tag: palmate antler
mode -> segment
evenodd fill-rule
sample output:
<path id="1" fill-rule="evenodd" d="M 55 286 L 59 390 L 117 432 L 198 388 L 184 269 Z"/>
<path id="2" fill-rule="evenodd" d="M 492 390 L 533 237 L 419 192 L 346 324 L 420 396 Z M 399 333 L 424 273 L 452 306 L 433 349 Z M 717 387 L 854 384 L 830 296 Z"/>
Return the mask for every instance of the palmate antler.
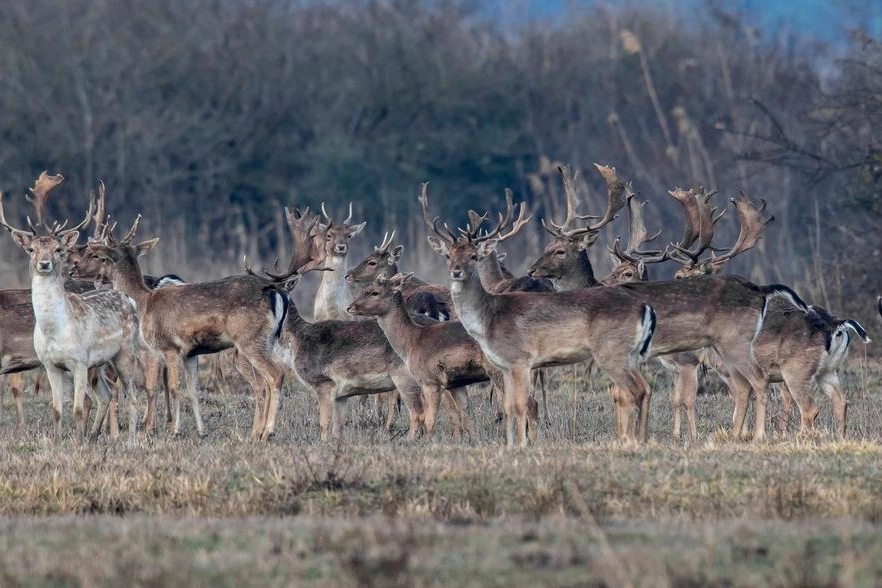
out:
<path id="1" fill-rule="evenodd" d="M 42 216 L 49 192 L 64 180 L 61 174 L 50 176 L 44 171 L 40 176 L 31 190 L 34 194 L 34 198 L 26 197 L 28 201 L 34 203 L 38 216 Z M 60 226 L 56 221 L 48 232 L 49 235 L 61 237 L 82 229 L 87 226 L 92 219 L 95 204 L 94 199 L 90 197 L 88 210 L 85 218 L 75 226 L 66 229 L 68 223 L 66 219 Z M 27 221 L 28 229 L 19 229 L 9 224 L 6 220 L 2 200 L 2 192 L 0 192 L 0 226 L 12 232 L 26 233 L 36 237 L 36 228 L 28 216 Z M 38 220 L 37 225 L 45 227 L 43 220 Z"/>
<path id="2" fill-rule="evenodd" d="M 629 216 L 629 239 L 625 250 L 621 250 L 621 239 L 617 237 L 610 252 L 618 259 L 619 263 L 629 262 L 637 266 L 642 263 L 659 263 L 669 258 L 669 253 L 667 249 L 663 251 L 657 250 L 646 251 L 640 250 L 643 246 L 659 237 L 662 232 L 660 228 L 654 235 L 650 237 L 646 228 L 644 215 L 646 203 L 639 200 L 638 195 L 634 193 L 628 184 L 625 190 Z"/>
<path id="3" fill-rule="evenodd" d="M 37 222 L 36 226 L 44 226 L 45 209 L 49 194 L 54 188 L 65 180 L 62 174 L 50 175 L 44 170 L 35 182 L 34 186 L 29 189 L 33 196 L 25 196 L 26 200 L 31 203 L 35 210 Z"/>
<path id="4" fill-rule="evenodd" d="M 574 239 L 587 234 L 599 235 L 599 230 L 613 220 L 619 210 L 625 206 L 625 197 L 626 185 L 617 177 L 615 167 L 601 165 L 594 163 L 595 167 L 602 177 L 608 188 L 607 208 L 601 220 L 593 225 L 581 226 L 575 226 L 578 221 L 583 221 L 598 218 L 592 215 L 581 215 L 577 214 L 578 200 L 576 192 L 576 185 L 577 173 L 572 172 L 569 166 L 562 166 L 558 168 L 561 175 L 567 199 L 567 216 L 563 223 L 557 224 L 551 220 L 542 220 L 543 227 L 553 236 Z"/>
<path id="5" fill-rule="evenodd" d="M 670 258 L 682 264 L 686 268 L 677 273 L 681 278 L 685 274 L 692 275 L 691 273 L 700 263 L 700 256 L 709 249 L 713 251 L 712 243 L 716 223 L 724 216 L 725 210 L 716 215 L 716 208 L 710 207 L 710 201 L 717 193 L 716 189 L 706 193 L 704 188 L 685 190 L 678 188 L 668 193 L 680 202 L 684 210 L 684 236 L 680 243 L 671 245 L 675 252 Z"/>
<path id="6" fill-rule="evenodd" d="M 438 228 L 439 217 L 431 217 L 428 207 L 428 182 L 421 183 L 421 190 L 418 199 L 421 205 L 424 219 L 427 229 L 433 233 L 442 240 L 450 244 L 455 243 L 458 237 L 448 226 L 445 222 L 443 226 L 446 233 L 442 233 Z"/>

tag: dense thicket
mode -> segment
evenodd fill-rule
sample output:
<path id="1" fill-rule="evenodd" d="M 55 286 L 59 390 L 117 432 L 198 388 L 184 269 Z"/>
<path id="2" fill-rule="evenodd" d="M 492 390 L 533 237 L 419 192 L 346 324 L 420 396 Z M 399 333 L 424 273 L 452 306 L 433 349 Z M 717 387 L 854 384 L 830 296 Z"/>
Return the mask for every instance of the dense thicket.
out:
<path id="1" fill-rule="evenodd" d="M 540 216 L 561 211 L 554 162 L 570 162 L 582 169 L 589 210 L 603 207 L 603 194 L 589 167 L 593 160 L 613 164 L 653 203 L 648 222 L 664 224 L 668 241 L 680 235 L 678 212 L 665 191 L 679 184 L 717 187 L 727 198 L 740 190 L 767 199 L 777 219 L 759 248 L 735 266 L 758 280 L 791 282 L 834 309 L 862 312 L 866 304 L 854 300 L 857 285 L 865 302 L 879 280 L 844 263 L 868 254 L 880 265 L 879 219 L 882 214 L 882 45 L 863 35 L 827 48 L 800 37 L 763 30 L 742 15 L 708 7 L 698 11 L 575 6 L 548 21 L 498 25 L 474 4 L 455 0 L 420 3 L 407 1 L 161 0 L 134 4 L 125 0 L 18 0 L 0 3 L 0 179 L 10 214 L 24 215 L 23 191 L 42 169 L 64 172 L 69 182 L 54 204 L 58 216 L 80 214 L 88 190 L 103 177 L 113 210 L 125 221 L 142 211 L 145 229 L 163 237 L 162 264 L 185 264 L 201 277 L 234 270 L 243 252 L 268 259 L 287 252 L 279 205 L 326 203 L 339 212 L 350 199 L 370 224 L 364 246 L 385 230 L 398 227 L 416 259 L 426 259 L 415 200 L 419 183 L 429 179 L 436 206 L 449 220 L 462 220 L 465 207 L 493 207 L 508 186 Z M 21 260 L 3 239 L 4 264 L 21 278 Z M 537 230 L 528 236 L 523 258 L 532 257 L 542 240 Z M 724 244 L 735 237 L 731 226 L 719 237 Z"/>

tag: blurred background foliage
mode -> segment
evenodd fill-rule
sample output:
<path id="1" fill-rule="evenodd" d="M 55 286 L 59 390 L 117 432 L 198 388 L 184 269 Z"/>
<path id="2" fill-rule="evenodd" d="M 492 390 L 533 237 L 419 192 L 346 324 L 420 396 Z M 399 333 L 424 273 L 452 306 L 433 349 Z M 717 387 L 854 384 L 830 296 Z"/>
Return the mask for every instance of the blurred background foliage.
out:
<path id="1" fill-rule="evenodd" d="M 741 189 L 754 198 L 766 198 L 777 219 L 758 248 L 732 266 L 755 281 L 791 283 L 810 299 L 835 311 L 868 318 L 882 282 L 878 276 L 882 255 L 882 45 L 867 26 L 822 39 L 805 28 L 774 26 L 727 2 L 691 2 L 681 5 L 570 3 L 533 18 L 504 18 L 478 1 L 190 0 L 15 0 L 0 3 L 0 179 L 9 218 L 21 220 L 28 211 L 22 195 L 43 168 L 68 177 L 50 204 L 50 217 L 79 216 L 99 178 L 107 184 L 109 209 L 125 224 L 139 212 L 146 218 L 140 235 L 163 238 L 147 266 L 198 280 L 238 272 L 242 254 L 268 262 L 290 254 L 282 207 L 326 204 L 340 215 L 350 200 L 369 227 L 353 255 L 363 252 L 393 227 L 409 249 L 403 266 L 441 280 L 441 263 L 426 247 L 416 197 L 420 182 L 429 181 L 433 209 L 451 223 L 463 223 L 466 208 L 495 209 L 509 186 L 537 218 L 564 214 L 556 164 L 569 163 L 582 170 L 584 211 L 602 213 L 605 195 L 589 164 L 610 163 L 649 201 L 648 224 L 666 228 L 662 240 L 676 240 L 682 228 L 676 205 L 666 192 L 677 185 L 719 188 L 718 207 Z M 508 246 L 510 265 L 521 270 L 537 256 L 544 240 L 537 222 L 518 243 Z M 24 256 L 3 238 L 0 265 L 4 287 L 27 281 Z M 853 24 L 880 18 L 872 2 L 832 3 Z M 611 269 L 604 248 L 628 226 L 620 218 L 592 251 L 600 275 Z M 737 229 L 730 218 L 720 234 L 720 246 L 733 242 Z"/>

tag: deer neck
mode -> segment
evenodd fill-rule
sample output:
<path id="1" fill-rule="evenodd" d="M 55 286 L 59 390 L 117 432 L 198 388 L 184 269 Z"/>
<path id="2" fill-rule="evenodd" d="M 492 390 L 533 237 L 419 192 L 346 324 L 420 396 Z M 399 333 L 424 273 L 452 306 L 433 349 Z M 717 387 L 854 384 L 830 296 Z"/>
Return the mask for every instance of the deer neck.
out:
<path id="1" fill-rule="evenodd" d="M 136 257 L 133 255 L 125 255 L 117 262 L 113 272 L 111 281 L 114 288 L 133 299 L 138 307 L 142 309 L 146 307 L 146 304 L 151 292 L 150 288 L 146 285 L 143 279 L 143 275 Z"/>
<path id="2" fill-rule="evenodd" d="M 508 278 L 503 271 L 501 265 L 495 252 L 482 259 L 477 264 L 477 269 L 481 283 L 487 288 L 491 288 Z"/>
<path id="3" fill-rule="evenodd" d="M 347 270 L 348 256 L 339 256 L 331 255 L 326 258 L 325 266 L 334 271 L 327 271 L 323 273 L 317 294 L 314 311 L 316 318 L 323 317 L 334 319 L 346 320 L 350 318 L 345 311 L 351 300 L 345 276 Z"/>
<path id="4" fill-rule="evenodd" d="M 74 315 L 73 307 L 64 288 L 64 280 L 61 274 L 57 272 L 47 275 L 33 273 L 31 295 L 36 324 L 45 337 L 66 329 Z"/>
<path id="5" fill-rule="evenodd" d="M 466 281 L 452 281 L 450 290 L 455 309 L 460 321 L 470 336 L 480 341 L 483 337 L 484 327 L 484 316 L 492 309 L 493 297 L 482 284 L 477 271 L 474 271 Z"/>
<path id="6" fill-rule="evenodd" d="M 590 260 L 585 250 L 582 250 L 561 278 L 552 279 L 556 290 L 561 291 L 575 290 L 585 288 L 599 286 L 599 282 L 595 278 Z"/>
<path id="7" fill-rule="evenodd" d="M 377 322 L 396 354 L 403 358 L 407 358 L 407 350 L 414 346 L 419 338 L 421 328 L 414 323 L 406 308 L 402 294 L 398 292 L 394 294 L 392 307 L 386 314 L 377 316 Z"/>

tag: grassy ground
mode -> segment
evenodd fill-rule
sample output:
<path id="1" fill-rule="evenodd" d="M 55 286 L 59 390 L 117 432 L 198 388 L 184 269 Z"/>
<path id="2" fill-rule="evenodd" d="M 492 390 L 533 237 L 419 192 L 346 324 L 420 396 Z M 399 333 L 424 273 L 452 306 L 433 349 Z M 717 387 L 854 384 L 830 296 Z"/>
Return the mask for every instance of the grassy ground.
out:
<path id="1" fill-rule="evenodd" d="M 850 401 L 849 438 L 838 442 L 822 431 L 830 426 L 829 404 L 821 397 L 820 433 L 807 437 L 791 435 L 758 446 L 730 441 L 725 433 L 732 403 L 723 393 L 699 397 L 699 442 L 691 446 L 670 438 L 671 412 L 664 391 L 653 398 L 652 439 L 648 446 L 626 447 L 612 441 L 611 404 L 602 381 L 586 381 L 579 370 L 558 370 L 549 402 L 551 424 L 535 447 L 515 452 L 503 449 L 496 408 L 478 390 L 471 396 L 480 438 L 469 444 L 451 443 L 443 421 L 439 436 L 411 444 L 378 430 L 372 410 L 355 400 L 344 443 L 318 443 L 314 401 L 308 392 L 291 386 L 284 398 L 278 436 L 269 446 L 247 442 L 252 404 L 247 395 L 208 392 L 202 401 L 209 437 L 198 440 L 188 414 L 182 439 L 168 439 L 164 431 L 130 448 L 103 439 L 81 448 L 67 440 L 58 448 L 47 437 L 50 427 L 47 395 L 26 399 L 27 432 L 15 435 L 8 406 L 0 425 L 0 585 L 292 585 L 509 585 L 517 583 L 566 585 L 801 584 L 878 584 L 882 574 L 882 410 L 879 406 L 879 373 L 857 362 L 844 378 Z M 653 373 L 657 391 L 667 389 L 668 377 Z"/>

